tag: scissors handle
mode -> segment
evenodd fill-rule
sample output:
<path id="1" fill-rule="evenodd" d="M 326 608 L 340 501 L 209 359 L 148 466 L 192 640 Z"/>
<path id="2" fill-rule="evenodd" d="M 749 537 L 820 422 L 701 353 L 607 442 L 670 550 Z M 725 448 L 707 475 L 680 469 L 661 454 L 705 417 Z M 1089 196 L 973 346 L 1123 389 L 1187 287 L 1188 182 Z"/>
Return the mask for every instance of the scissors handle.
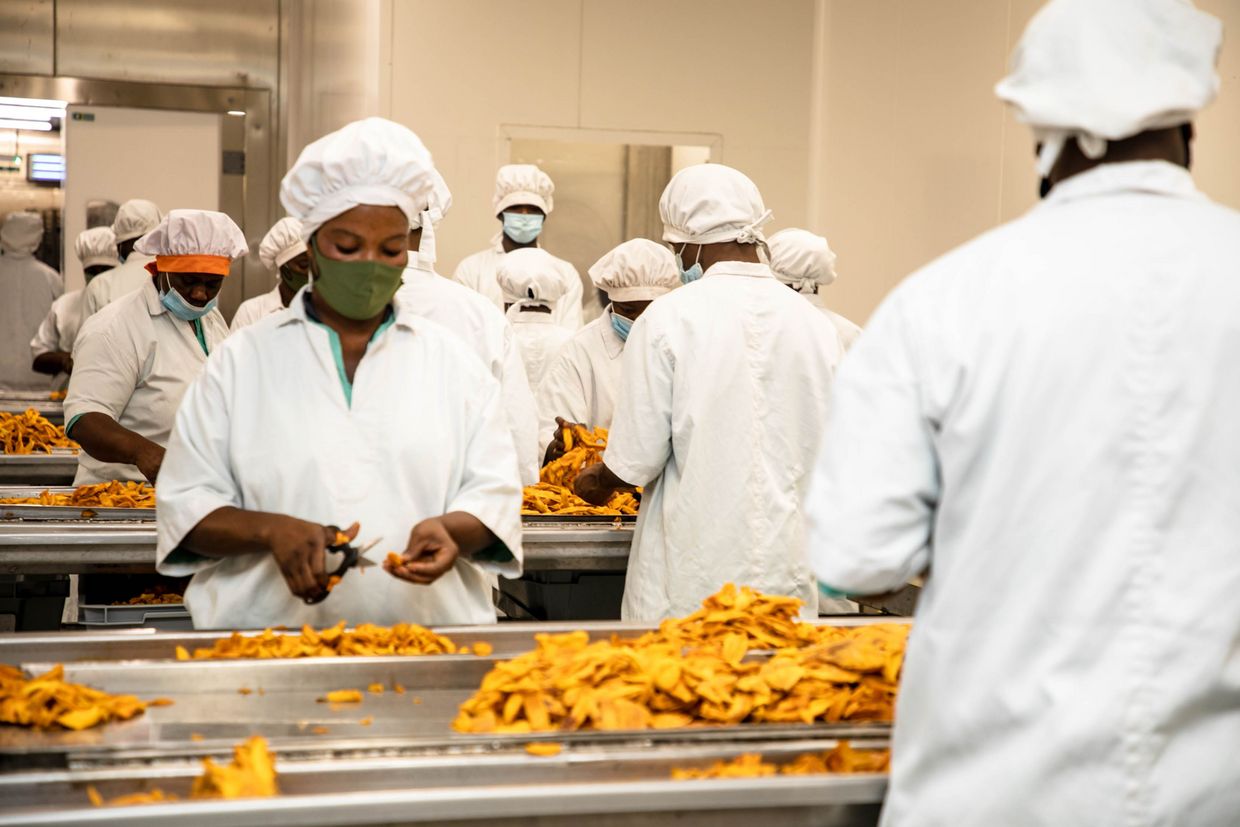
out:
<path id="1" fill-rule="evenodd" d="M 342 555 L 342 561 L 335 571 L 329 573 L 328 577 L 341 577 L 350 568 L 357 564 L 359 557 L 359 550 L 346 540 L 345 542 L 329 544 L 325 549 L 329 552 L 337 553 Z M 326 589 L 318 597 L 304 599 L 307 605 L 317 605 L 325 600 L 329 593 Z M 343 535 L 338 526 L 328 525 L 327 530 L 332 532 L 333 536 L 338 538 Z"/>

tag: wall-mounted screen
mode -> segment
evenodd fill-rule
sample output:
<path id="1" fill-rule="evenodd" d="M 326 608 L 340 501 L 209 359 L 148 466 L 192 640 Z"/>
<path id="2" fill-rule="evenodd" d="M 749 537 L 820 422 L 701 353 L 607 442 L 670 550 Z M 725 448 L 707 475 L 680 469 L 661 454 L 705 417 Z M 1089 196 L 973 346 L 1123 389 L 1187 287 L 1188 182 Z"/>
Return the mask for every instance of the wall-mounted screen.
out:
<path id="1" fill-rule="evenodd" d="M 40 183 L 59 184 L 63 182 L 65 177 L 65 167 L 64 156 L 60 154 L 40 153 L 32 153 L 27 156 L 27 178 L 29 182 Z"/>

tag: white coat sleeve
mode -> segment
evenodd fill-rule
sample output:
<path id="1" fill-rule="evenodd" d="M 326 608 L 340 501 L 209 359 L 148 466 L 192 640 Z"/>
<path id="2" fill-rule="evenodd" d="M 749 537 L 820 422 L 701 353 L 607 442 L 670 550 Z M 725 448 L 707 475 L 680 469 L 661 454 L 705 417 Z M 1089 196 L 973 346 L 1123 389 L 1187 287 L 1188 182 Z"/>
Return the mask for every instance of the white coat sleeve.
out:
<path id="1" fill-rule="evenodd" d="M 46 353 L 61 351 L 60 339 L 57 321 L 57 309 L 54 303 L 47 315 L 41 323 L 34 337 L 30 343 L 32 359 Z"/>
<path id="2" fill-rule="evenodd" d="M 100 413 L 118 421 L 128 404 L 141 378 L 145 355 L 138 352 L 135 342 L 125 333 L 121 317 L 94 319 L 94 323 L 83 326 L 74 348 L 74 369 L 71 375 L 64 406 L 66 423 L 70 425 L 79 417 L 87 413 Z"/>
<path id="3" fill-rule="evenodd" d="M 554 315 L 556 321 L 561 327 L 574 332 L 581 328 L 583 323 L 583 292 L 582 281 L 578 272 L 571 263 L 564 261 L 560 269 L 567 288 L 565 294 L 557 300 Z"/>
<path id="4" fill-rule="evenodd" d="M 188 576 L 217 564 L 222 560 L 202 556 L 179 548 L 185 536 L 207 516 L 223 506 L 242 507 L 242 497 L 231 468 L 230 453 L 231 442 L 230 393 L 235 351 L 223 346 L 207 360 L 205 368 L 187 390 L 176 415 L 175 423 L 158 479 L 157 517 L 157 571 L 167 576 Z"/>
<path id="5" fill-rule="evenodd" d="M 105 283 L 104 278 L 112 271 L 106 271 L 90 281 L 84 289 L 82 303 L 82 322 L 84 326 L 86 320 L 96 313 L 103 306 L 102 299 Z"/>
<path id="6" fill-rule="evenodd" d="M 541 463 L 538 442 L 538 416 L 535 398 L 530 386 L 517 342 L 510 326 L 505 324 L 503 348 L 502 387 L 503 407 L 516 450 L 521 481 L 525 485 L 532 485 L 538 482 Z"/>
<path id="7" fill-rule="evenodd" d="M 940 488 L 933 424 L 923 406 L 925 377 L 916 340 L 919 318 L 934 318 L 933 314 L 909 312 L 906 291 L 896 293 L 877 313 L 867 332 L 844 360 L 834 386 L 831 416 L 813 474 L 806 501 L 810 560 L 823 591 L 862 595 L 888 592 L 901 587 L 928 566 L 934 514 Z"/>
<path id="8" fill-rule="evenodd" d="M 578 358 L 585 358 L 580 349 L 571 342 L 566 345 L 547 371 L 536 395 L 539 418 L 539 452 L 544 455 L 547 447 L 554 438 L 556 429 L 555 417 L 560 417 L 570 422 L 578 422 L 592 428 L 600 423 L 592 422 Z"/>
<path id="9" fill-rule="evenodd" d="M 661 475 L 672 454 L 672 415 L 674 360 L 664 341 L 644 314 L 634 325 L 623 352 L 623 378 L 603 460 L 611 471 L 630 485 L 645 486 Z"/>
<path id="10" fill-rule="evenodd" d="M 258 300 L 254 297 L 241 303 L 236 312 L 229 328 L 229 334 L 235 333 L 239 330 L 258 321 L 260 317 L 260 312 L 258 308 Z"/>
<path id="11" fill-rule="evenodd" d="M 473 556 L 470 562 L 483 570 L 511 578 L 520 577 L 523 563 L 522 533 L 520 516 L 522 489 L 514 447 L 506 429 L 502 403 L 502 389 L 494 379 L 484 373 L 479 362 L 478 376 L 467 383 L 471 389 L 466 409 L 465 442 L 463 449 L 461 485 L 451 497 L 445 513 L 459 511 L 473 515 L 495 534 L 500 543 Z"/>

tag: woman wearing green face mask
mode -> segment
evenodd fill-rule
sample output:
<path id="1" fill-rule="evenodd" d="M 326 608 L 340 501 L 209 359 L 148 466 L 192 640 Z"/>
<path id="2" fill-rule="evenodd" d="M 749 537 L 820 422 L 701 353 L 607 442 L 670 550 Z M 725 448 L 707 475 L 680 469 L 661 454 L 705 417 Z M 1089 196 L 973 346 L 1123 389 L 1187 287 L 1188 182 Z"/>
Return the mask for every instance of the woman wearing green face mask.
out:
<path id="1" fill-rule="evenodd" d="M 495 622 L 489 589 L 492 574 L 518 575 L 521 561 L 517 459 L 500 404 L 500 386 L 483 364 L 449 332 L 415 315 L 395 297 L 408 258 L 409 227 L 426 208 L 432 169 L 430 155 L 412 131 L 375 117 L 348 126 L 308 146 L 282 183 L 282 202 L 299 223 L 310 253 L 309 282 L 284 311 L 269 315 L 229 338 L 200 381 L 187 394 L 160 480 L 159 563 L 161 571 L 195 575 L 185 596 L 197 628 L 374 622 L 438 624 Z M 326 548 L 335 541 L 335 525 L 364 545 L 379 541 L 368 554 L 376 563 L 395 550 L 402 559 L 375 577 L 347 576 L 327 594 L 329 575 L 340 563 Z"/>

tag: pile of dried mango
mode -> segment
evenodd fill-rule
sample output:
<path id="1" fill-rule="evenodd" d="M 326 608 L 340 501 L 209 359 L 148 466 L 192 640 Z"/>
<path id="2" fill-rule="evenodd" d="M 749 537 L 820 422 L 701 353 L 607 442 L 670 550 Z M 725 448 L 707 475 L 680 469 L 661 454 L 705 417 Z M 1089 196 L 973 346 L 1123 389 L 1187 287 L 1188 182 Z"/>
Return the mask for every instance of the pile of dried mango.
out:
<path id="1" fill-rule="evenodd" d="M 142 593 L 127 600 L 117 601 L 111 604 L 117 606 L 158 605 L 165 605 L 182 604 L 184 600 L 183 595 L 172 593 Z"/>
<path id="2" fill-rule="evenodd" d="M 842 741 L 834 749 L 821 753 L 806 753 L 799 755 L 791 762 L 780 765 L 765 762 L 759 753 L 745 753 L 729 761 L 719 761 L 706 768 L 674 768 L 671 773 L 673 780 L 692 780 L 759 777 L 779 775 L 808 775 L 846 773 L 878 773 L 887 772 L 890 764 L 890 749 L 864 750 L 854 750 L 847 741 Z"/>
<path id="3" fill-rule="evenodd" d="M 0 498 L 0 504 L 21 505 L 61 506 L 81 508 L 155 508 L 156 504 L 155 488 L 146 483 L 127 481 L 112 481 L 110 482 L 80 486 L 72 492 L 64 494 L 45 490 L 35 497 L 19 498 Z"/>
<path id="4" fill-rule="evenodd" d="M 521 733 L 556 730 L 622 730 L 750 723 L 891 721 L 908 626 L 883 624 L 852 627 L 817 627 L 795 622 L 800 601 L 765 596 L 730 586 L 704 603 L 703 611 L 634 640 L 589 641 L 586 632 L 536 636 L 537 649 L 499 664 L 485 676 L 478 692 L 461 706 L 453 727 L 466 733 Z M 746 659 L 750 650 L 774 650 L 769 657 Z"/>
<path id="5" fill-rule="evenodd" d="M 255 736 L 234 747 L 233 761 L 227 765 L 216 764 L 210 757 L 203 760 L 203 775 L 195 779 L 189 796 L 190 800 L 273 797 L 279 794 L 274 758 L 264 738 Z M 91 802 L 95 806 L 125 806 L 178 801 L 176 797 L 157 788 L 148 792 L 136 793 L 105 801 L 94 787 L 90 786 L 86 789 Z"/>
<path id="6" fill-rule="evenodd" d="M 283 634 L 269 628 L 257 635 L 244 635 L 235 631 L 230 637 L 216 641 L 212 648 L 200 648 L 191 653 L 183 647 L 176 647 L 176 659 L 181 660 L 233 659 L 272 659 L 349 656 L 467 654 L 469 648 L 459 647 L 450 639 L 415 624 L 399 624 L 387 628 L 366 623 L 347 631 L 345 621 L 321 631 L 304 625 L 299 635 Z M 476 654 L 489 654 L 489 648 L 485 643 L 474 646 Z"/>
<path id="7" fill-rule="evenodd" d="M 584 468 L 599 463 L 607 444 L 608 430 L 601 427 L 590 430 L 579 424 L 568 424 L 561 428 L 561 437 L 566 449 L 564 455 L 542 467 L 539 484 L 525 487 L 523 494 L 522 514 L 531 516 L 543 514 L 589 516 L 612 516 L 635 515 L 638 510 L 638 500 L 631 492 L 623 491 L 614 493 L 605 506 L 595 506 L 576 496 L 572 490 L 573 483 Z"/>
<path id="8" fill-rule="evenodd" d="M 15 454 L 51 453 L 53 448 L 78 448 L 76 443 L 68 439 L 62 426 L 56 426 L 32 408 L 21 414 L 12 414 L 0 411 L 0 453 Z"/>
<path id="9" fill-rule="evenodd" d="M 41 728 L 60 727 L 71 730 L 81 730 L 114 720 L 128 720 L 142 713 L 150 706 L 163 706 L 173 703 L 167 700 L 144 702 L 131 695 L 113 695 L 85 686 L 65 682 L 63 666 L 59 665 L 41 676 L 28 679 L 22 671 L 12 666 L 0 665 L 0 723 Z"/>

